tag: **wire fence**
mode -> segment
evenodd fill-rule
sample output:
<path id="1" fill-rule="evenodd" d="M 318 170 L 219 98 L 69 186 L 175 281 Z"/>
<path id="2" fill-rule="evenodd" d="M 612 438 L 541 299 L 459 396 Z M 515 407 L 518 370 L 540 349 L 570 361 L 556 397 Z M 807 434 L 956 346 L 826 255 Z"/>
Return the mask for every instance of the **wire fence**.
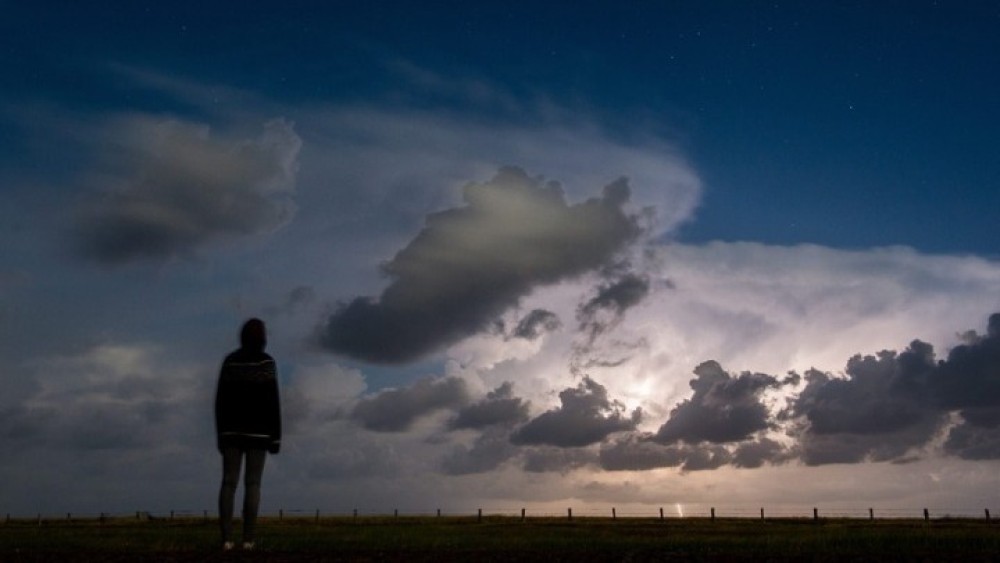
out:
<path id="1" fill-rule="evenodd" d="M 475 509 L 402 511 L 398 509 L 365 511 L 357 509 L 341 510 L 330 510 L 295 508 L 261 512 L 259 518 L 266 520 L 327 520 L 452 518 L 471 519 L 481 521 L 485 518 L 527 519 L 563 519 L 570 521 L 577 519 L 640 519 L 677 520 L 699 519 L 713 521 L 717 519 L 758 519 L 763 521 L 782 519 L 799 519 L 820 521 L 826 519 L 885 520 L 915 519 L 924 521 L 957 519 L 994 521 L 997 512 L 988 508 L 950 507 L 897 508 L 875 507 L 839 507 L 827 508 L 722 506 L 718 507 L 688 507 L 682 510 L 679 505 L 667 505 L 656 509 L 620 509 L 616 507 L 551 510 L 529 509 L 522 507 L 479 508 Z M 6 514 L 2 522 L 6 525 L 30 523 L 41 525 L 47 523 L 96 521 L 102 523 L 116 521 L 181 521 L 202 520 L 206 522 L 218 520 L 215 511 L 206 509 L 176 509 L 160 511 L 133 511 L 127 512 Z"/>

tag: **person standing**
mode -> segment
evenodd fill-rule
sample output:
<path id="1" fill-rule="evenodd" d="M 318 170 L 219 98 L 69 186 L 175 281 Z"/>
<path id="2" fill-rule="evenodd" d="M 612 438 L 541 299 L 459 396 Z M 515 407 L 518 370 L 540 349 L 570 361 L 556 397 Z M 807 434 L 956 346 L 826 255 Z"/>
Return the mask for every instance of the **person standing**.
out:
<path id="1" fill-rule="evenodd" d="M 266 346 L 266 330 L 263 321 L 254 317 L 244 323 L 240 336 L 240 348 L 227 355 L 221 367 L 215 399 L 215 417 L 218 449 L 222 456 L 223 474 L 219 500 L 219 516 L 224 551 L 233 549 L 232 530 L 233 506 L 241 468 L 245 459 L 242 548 L 249 550 L 255 548 L 255 528 L 260 498 L 261 479 L 267 453 L 277 454 L 281 444 L 281 425 L 280 402 L 275 361 L 263 350 Z"/>

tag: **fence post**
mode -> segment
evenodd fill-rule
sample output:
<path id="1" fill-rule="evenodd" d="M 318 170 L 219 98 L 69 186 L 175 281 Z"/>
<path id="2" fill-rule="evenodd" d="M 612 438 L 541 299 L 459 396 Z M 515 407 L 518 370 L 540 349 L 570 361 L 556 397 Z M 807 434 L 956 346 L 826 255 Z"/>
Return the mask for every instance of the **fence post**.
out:
<path id="1" fill-rule="evenodd" d="M 714 521 L 715 519 L 716 514 L 715 513 L 715 509 L 713 506 L 711 509 L 711 520 Z"/>
<path id="2" fill-rule="evenodd" d="M 523 508 L 521 510 L 521 521 L 524 522 L 526 518 L 526 510 L 527 509 Z"/>
<path id="3" fill-rule="evenodd" d="M 818 521 L 819 519 L 818 510 L 819 509 L 814 507 L 813 511 L 814 521 Z"/>
<path id="4" fill-rule="evenodd" d="M 358 516 L 358 511 L 355 507 L 353 510 L 353 518 L 356 520 Z"/>
<path id="5" fill-rule="evenodd" d="M 763 507 L 761 507 L 760 512 L 760 517 L 762 521 L 765 520 L 765 512 Z"/>
<path id="6" fill-rule="evenodd" d="M 661 506 L 659 509 L 659 516 L 661 521 L 664 520 L 664 510 Z"/>
<path id="7" fill-rule="evenodd" d="M 924 519 L 925 521 L 929 521 L 929 510 L 926 508 L 923 509 Z"/>
<path id="8" fill-rule="evenodd" d="M 571 521 L 572 521 L 572 508 L 568 508 L 567 510 L 568 516 L 568 520 Z"/>
<path id="9" fill-rule="evenodd" d="M 875 517 L 873 508 L 869 508 L 869 516 L 871 521 L 874 521 Z"/>
<path id="10" fill-rule="evenodd" d="M 482 510 L 483 509 L 479 508 L 477 514 L 477 522 L 481 522 L 482 520 Z"/>
<path id="11" fill-rule="evenodd" d="M 988 508 L 986 509 L 985 510 L 985 518 L 988 523 L 990 520 L 990 512 Z"/>
<path id="12" fill-rule="evenodd" d="M 612 507 L 612 516 L 613 520 L 616 520 L 616 508 L 614 507 Z"/>
<path id="13" fill-rule="evenodd" d="M 206 522 L 208 522 L 208 510 L 203 510 L 203 515 L 205 523 Z"/>
<path id="14" fill-rule="evenodd" d="M 398 518 L 398 508 L 396 509 L 394 509 L 394 518 Z"/>
<path id="15" fill-rule="evenodd" d="M 441 516 L 441 510 L 439 507 L 436 511 L 436 516 L 439 517 Z"/>
<path id="16" fill-rule="evenodd" d="M 37 518 L 37 525 L 40 526 L 42 525 L 42 517 L 40 513 L 38 513 Z"/>
<path id="17" fill-rule="evenodd" d="M 171 521 L 174 520 L 175 511 L 173 510 L 171 510 L 170 513 L 170 519 Z"/>
<path id="18" fill-rule="evenodd" d="M 69 512 L 68 511 L 66 517 L 67 521 L 69 521 L 73 518 L 71 518 L 71 513 Z"/>

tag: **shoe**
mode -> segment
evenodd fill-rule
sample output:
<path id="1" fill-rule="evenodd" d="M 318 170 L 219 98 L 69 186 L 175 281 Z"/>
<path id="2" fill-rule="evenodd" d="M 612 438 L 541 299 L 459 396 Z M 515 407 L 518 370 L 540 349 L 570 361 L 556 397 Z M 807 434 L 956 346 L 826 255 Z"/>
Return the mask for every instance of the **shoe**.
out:
<path id="1" fill-rule="evenodd" d="M 235 546 L 234 542 L 230 541 L 225 541 L 223 544 L 223 551 L 229 551 L 233 550 Z"/>
<path id="2" fill-rule="evenodd" d="M 255 549 L 255 543 L 253 542 L 243 542 L 242 547 L 243 550 L 247 551 L 251 551 Z"/>

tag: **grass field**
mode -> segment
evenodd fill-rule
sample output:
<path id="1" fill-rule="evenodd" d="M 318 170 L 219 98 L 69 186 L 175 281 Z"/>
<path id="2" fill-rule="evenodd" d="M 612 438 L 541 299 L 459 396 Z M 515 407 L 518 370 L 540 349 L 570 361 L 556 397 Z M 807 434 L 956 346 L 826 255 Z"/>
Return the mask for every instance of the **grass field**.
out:
<path id="1" fill-rule="evenodd" d="M 140 521 L 132 519 L 57 521 L 14 520 L 0 526 L 0 561 L 431 561 L 776 561 L 1000 561 L 1000 525 L 982 520 L 924 520 L 777 519 L 764 521 L 749 519 L 700 519 L 582 518 L 578 519 L 494 517 L 439 517 L 328 518 L 261 519 L 256 552 L 220 552 L 216 522 L 194 519 Z"/>

